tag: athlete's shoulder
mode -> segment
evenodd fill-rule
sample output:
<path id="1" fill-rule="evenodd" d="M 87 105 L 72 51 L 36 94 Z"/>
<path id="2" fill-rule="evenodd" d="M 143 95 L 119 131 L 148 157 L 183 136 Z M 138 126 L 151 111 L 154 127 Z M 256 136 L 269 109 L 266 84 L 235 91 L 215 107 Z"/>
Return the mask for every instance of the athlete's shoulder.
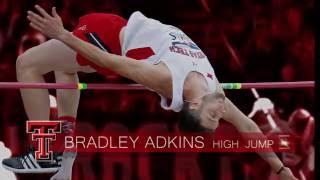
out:
<path id="1" fill-rule="evenodd" d="M 146 16 L 140 11 L 136 11 L 132 12 L 130 16 L 138 16 L 136 15 L 142 16 Z"/>
<path id="2" fill-rule="evenodd" d="M 129 20 L 132 19 L 142 19 L 140 18 L 146 19 L 147 18 L 142 12 L 138 11 L 135 11 L 130 15 Z"/>

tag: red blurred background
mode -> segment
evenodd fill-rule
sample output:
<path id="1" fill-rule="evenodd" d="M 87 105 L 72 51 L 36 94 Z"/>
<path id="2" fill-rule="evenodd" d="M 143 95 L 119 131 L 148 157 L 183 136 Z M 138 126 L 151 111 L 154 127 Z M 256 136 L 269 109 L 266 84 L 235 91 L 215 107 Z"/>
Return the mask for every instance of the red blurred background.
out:
<path id="1" fill-rule="evenodd" d="M 16 81 L 15 68 L 15 63 L 17 56 L 29 48 L 44 42 L 47 38 L 31 29 L 28 25 L 26 18 L 26 11 L 33 8 L 36 3 L 48 8 L 56 5 L 67 29 L 71 30 L 77 23 L 79 17 L 90 12 L 102 12 L 115 13 L 124 17 L 128 18 L 132 12 L 139 10 L 149 17 L 157 19 L 167 24 L 171 24 L 180 28 L 199 45 L 209 58 L 215 70 L 220 82 L 245 82 L 314 80 L 314 35 L 312 30 L 313 0 L 240 0 L 236 1 L 228 0 L 165 0 L 159 1 L 137 0 L 93 0 L 89 1 L 69 0 L 41 1 L 33 0 L 0 0 L 0 81 Z M 210 179 L 231 180 L 264 179 L 277 180 L 267 164 L 255 154 L 176 154 L 172 153 L 160 154 L 98 154 L 79 154 L 74 167 L 73 179 L 146 179 L 188 179 L 193 180 Z M 150 92 L 140 91 L 83 91 L 78 112 L 78 128 L 94 131 L 100 131 L 117 128 L 127 131 L 136 132 L 140 130 L 166 130 L 173 131 L 180 115 L 160 109 L 158 96 Z M 291 122 L 288 117 L 296 110 L 302 108 L 313 114 L 314 94 L 313 89 L 295 89 L 293 90 L 260 90 L 259 94 L 270 99 L 275 105 L 274 111 L 270 112 L 283 131 L 289 131 L 295 134 L 301 134 L 302 141 L 313 137 L 309 127 L 314 122 L 306 117 L 299 117 L 297 121 Z M 28 148 L 25 128 L 26 117 L 18 90 L 0 90 L 0 139 L 15 154 L 23 152 Z M 307 179 L 313 179 L 312 158 L 312 145 L 308 145 L 304 149 L 289 157 L 288 165 L 292 167 L 297 177 L 302 172 Z M 244 112 L 248 114 L 251 110 L 255 99 L 251 92 L 247 90 L 227 91 L 227 96 Z M 96 74 L 80 74 L 80 82 L 103 83 L 130 83 L 130 81 L 115 75 L 106 77 Z M 272 133 L 264 114 L 258 114 L 253 117 L 265 133 Z M 50 175 L 19 175 L 18 179 L 49 179 Z M 224 122 L 217 131 L 235 130 Z M 49 73 L 46 77 L 49 83 L 54 81 L 53 75 Z M 279 153 L 280 157 L 288 157 Z M 54 91 L 49 92 L 54 95 Z"/>

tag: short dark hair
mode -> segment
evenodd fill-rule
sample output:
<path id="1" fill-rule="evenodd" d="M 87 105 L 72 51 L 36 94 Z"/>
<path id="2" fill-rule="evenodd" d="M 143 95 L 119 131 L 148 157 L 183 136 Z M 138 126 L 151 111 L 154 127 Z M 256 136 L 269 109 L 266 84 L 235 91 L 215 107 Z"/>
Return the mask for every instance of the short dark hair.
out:
<path id="1" fill-rule="evenodd" d="M 202 126 L 200 121 L 200 117 L 196 110 L 192 110 L 189 108 L 190 104 L 189 102 L 185 102 L 183 105 L 183 107 L 180 114 L 180 118 L 178 124 L 179 130 L 183 132 L 211 132 L 213 131 L 209 129 Z"/>

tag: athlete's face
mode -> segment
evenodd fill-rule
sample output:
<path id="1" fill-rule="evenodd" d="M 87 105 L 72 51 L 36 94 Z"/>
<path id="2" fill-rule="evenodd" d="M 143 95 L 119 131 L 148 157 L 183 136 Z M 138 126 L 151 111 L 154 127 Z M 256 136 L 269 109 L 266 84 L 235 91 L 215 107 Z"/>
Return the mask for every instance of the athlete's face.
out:
<path id="1" fill-rule="evenodd" d="M 202 100 L 200 108 L 198 110 L 199 115 L 200 119 L 200 125 L 205 128 L 213 131 L 217 128 L 219 124 L 219 120 L 222 118 L 225 111 L 225 105 L 224 96 L 220 96 L 216 97 L 217 96 L 209 97 L 211 96 L 202 98 Z"/>

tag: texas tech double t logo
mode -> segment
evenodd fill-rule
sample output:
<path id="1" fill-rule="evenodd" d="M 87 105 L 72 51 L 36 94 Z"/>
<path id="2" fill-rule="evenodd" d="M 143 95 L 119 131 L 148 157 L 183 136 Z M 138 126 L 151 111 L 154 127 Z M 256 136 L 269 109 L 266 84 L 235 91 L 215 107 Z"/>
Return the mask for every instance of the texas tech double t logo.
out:
<path id="1" fill-rule="evenodd" d="M 50 146 L 51 142 L 56 140 L 56 135 L 57 133 L 61 133 L 61 121 L 27 121 L 26 128 L 26 132 L 31 134 L 32 141 L 37 141 L 38 147 L 36 151 L 35 152 L 35 159 L 41 161 L 49 161 L 53 159 L 53 153 L 51 149 L 50 151 Z"/>

